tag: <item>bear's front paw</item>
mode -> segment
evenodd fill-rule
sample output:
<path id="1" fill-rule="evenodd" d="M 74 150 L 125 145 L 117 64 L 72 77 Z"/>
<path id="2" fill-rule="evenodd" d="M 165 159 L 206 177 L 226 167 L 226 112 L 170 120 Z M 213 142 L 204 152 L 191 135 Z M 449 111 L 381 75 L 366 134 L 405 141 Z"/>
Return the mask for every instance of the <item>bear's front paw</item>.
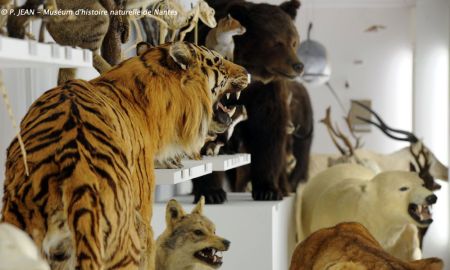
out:
<path id="1" fill-rule="evenodd" d="M 222 204 L 227 200 L 227 196 L 225 191 L 222 189 L 217 189 L 219 190 L 215 190 L 203 191 L 198 194 L 195 194 L 194 203 L 196 203 L 200 200 L 201 196 L 204 196 L 205 198 L 205 203 L 208 204 Z"/>
<path id="2" fill-rule="evenodd" d="M 283 199 L 283 195 L 281 191 L 275 189 L 272 189 L 268 190 L 253 190 L 252 192 L 252 196 L 254 200 L 259 201 L 272 201 L 281 200 Z"/>

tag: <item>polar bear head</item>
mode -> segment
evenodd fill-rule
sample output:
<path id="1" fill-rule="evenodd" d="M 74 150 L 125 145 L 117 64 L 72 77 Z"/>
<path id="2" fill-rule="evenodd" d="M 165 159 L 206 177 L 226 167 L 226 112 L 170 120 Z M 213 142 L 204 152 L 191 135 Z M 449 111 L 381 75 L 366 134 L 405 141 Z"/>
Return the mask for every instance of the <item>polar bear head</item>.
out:
<path id="1" fill-rule="evenodd" d="M 426 227 L 433 221 L 431 215 L 430 206 L 437 201 L 437 196 L 423 186 L 423 180 L 419 178 L 417 174 L 412 172 L 398 171 L 390 171 L 381 173 L 374 177 L 370 184 L 376 192 L 378 206 L 373 210 L 380 213 L 382 218 L 396 222 L 397 224 L 412 223 L 420 227 Z"/>

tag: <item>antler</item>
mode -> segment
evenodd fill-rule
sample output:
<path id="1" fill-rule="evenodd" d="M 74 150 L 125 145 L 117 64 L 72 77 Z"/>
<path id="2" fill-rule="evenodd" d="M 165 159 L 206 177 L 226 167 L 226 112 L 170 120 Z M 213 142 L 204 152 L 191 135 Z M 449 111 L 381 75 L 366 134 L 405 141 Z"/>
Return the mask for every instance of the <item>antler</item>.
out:
<path id="1" fill-rule="evenodd" d="M 351 124 L 350 115 L 350 110 L 349 113 L 348 112 L 347 117 L 344 117 L 344 119 L 347 125 L 348 129 L 349 130 L 351 135 L 355 141 L 354 149 L 358 149 L 362 147 L 363 145 L 363 143 L 361 141 L 362 137 L 360 136 L 356 136 L 355 132 Z"/>
<path id="2" fill-rule="evenodd" d="M 376 126 L 377 127 L 384 133 L 389 137 L 394 139 L 397 140 L 403 141 L 407 141 L 411 143 L 415 143 L 419 141 L 417 137 L 412 133 L 407 131 L 396 129 L 394 129 L 388 126 L 381 118 L 381 117 L 370 108 L 360 102 L 356 101 L 352 101 L 356 104 L 360 106 L 368 111 L 373 115 L 375 116 L 379 123 L 376 123 L 368 119 L 358 116 L 357 115 L 357 119 L 359 119 L 365 122 Z M 391 133 L 391 132 L 401 134 L 407 136 L 405 137 L 399 137 L 392 134 Z"/>
<path id="3" fill-rule="evenodd" d="M 414 151 L 414 145 L 409 146 L 410 152 L 413 157 L 416 164 L 419 170 L 417 173 L 418 173 L 420 178 L 424 181 L 424 186 L 428 189 L 433 191 L 441 188 L 441 186 L 437 183 L 436 183 L 434 178 L 431 174 L 430 172 L 431 162 L 429 158 L 430 157 L 430 153 L 423 144 L 419 145 L 421 146 L 417 154 Z M 421 158 L 422 156 L 423 158 L 423 163 L 422 165 Z"/>
<path id="4" fill-rule="evenodd" d="M 350 156 L 354 154 L 354 150 L 358 147 L 354 147 L 351 143 L 348 137 L 347 137 L 342 133 L 338 127 L 334 128 L 332 123 L 330 113 L 331 115 L 331 109 L 329 106 L 326 110 L 326 114 L 325 118 L 321 119 L 320 122 L 324 124 L 326 124 L 325 125 L 330 136 L 333 142 L 338 149 L 341 154 L 344 155 Z M 344 144 L 348 151 L 345 150 L 343 146 L 342 146 L 338 143 L 336 138 L 339 138 Z M 356 145 L 359 145 L 358 141 Z"/>

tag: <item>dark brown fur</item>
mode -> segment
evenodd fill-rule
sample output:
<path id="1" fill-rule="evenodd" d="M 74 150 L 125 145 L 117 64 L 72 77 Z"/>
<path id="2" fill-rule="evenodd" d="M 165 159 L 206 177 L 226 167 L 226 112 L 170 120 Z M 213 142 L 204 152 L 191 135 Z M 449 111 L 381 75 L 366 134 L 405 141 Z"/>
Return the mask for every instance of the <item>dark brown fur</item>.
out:
<path id="1" fill-rule="evenodd" d="M 240 104 L 245 105 L 248 112 L 248 120 L 238 125 L 233 139 L 236 145 L 243 143 L 243 148 L 252 155 L 249 176 L 245 181 L 251 180 L 253 188 L 252 195 L 255 200 L 280 200 L 284 194 L 293 190 L 287 179 L 285 154 L 288 137 L 286 133 L 290 112 L 286 101 L 289 91 L 302 92 L 302 87 L 298 84 L 289 80 L 298 76 L 302 66 L 296 54 L 296 50 L 299 40 L 293 21 L 300 3 L 294 0 L 285 2 L 279 6 L 251 3 L 241 0 L 219 0 L 207 2 L 217 11 L 216 16 L 217 20 L 229 14 L 240 22 L 248 30 L 244 35 L 235 37 L 234 61 L 245 67 L 252 75 L 253 80 L 246 93 L 242 95 Z M 226 198 L 220 184 L 221 178 L 217 176 L 207 176 L 215 179 L 214 183 L 205 179 L 194 180 L 194 192 L 197 198 L 204 194 L 207 203 L 222 203 Z M 296 109 L 307 107 L 304 111 L 296 111 L 292 112 L 295 119 L 303 122 L 295 122 L 296 125 L 304 126 L 307 131 L 312 124 L 312 117 L 309 99 L 299 98 L 300 102 L 306 102 L 297 105 Z M 299 177 L 306 174 L 304 161 L 309 154 L 310 141 L 303 144 L 296 140 L 295 147 L 296 157 L 299 161 L 294 176 Z M 242 191 L 246 184 L 241 181 L 236 181 L 234 176 L 242 173 L 229 172 L 229 177 L 236 190 Z M 293 186 L 300 180 L 292 178 Z M 306 90 L 300 96 L 307 96 Z M 199 40 L 205 40 L 203 35 Z"/>

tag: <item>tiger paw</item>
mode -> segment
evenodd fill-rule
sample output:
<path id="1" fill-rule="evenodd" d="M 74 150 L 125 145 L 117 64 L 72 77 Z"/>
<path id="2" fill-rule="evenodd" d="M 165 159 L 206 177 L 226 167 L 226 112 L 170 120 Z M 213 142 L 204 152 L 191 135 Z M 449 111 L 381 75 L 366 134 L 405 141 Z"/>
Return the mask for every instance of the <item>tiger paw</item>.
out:
<path id="1" fill-rule="evenodd" d="M 163 161 L 155 160 L 154 165 L 155 169 L 178 169 L 183 168 L 183 164 L 182 164 L 180 159 L 172 158 L 164 160 Z"/>

